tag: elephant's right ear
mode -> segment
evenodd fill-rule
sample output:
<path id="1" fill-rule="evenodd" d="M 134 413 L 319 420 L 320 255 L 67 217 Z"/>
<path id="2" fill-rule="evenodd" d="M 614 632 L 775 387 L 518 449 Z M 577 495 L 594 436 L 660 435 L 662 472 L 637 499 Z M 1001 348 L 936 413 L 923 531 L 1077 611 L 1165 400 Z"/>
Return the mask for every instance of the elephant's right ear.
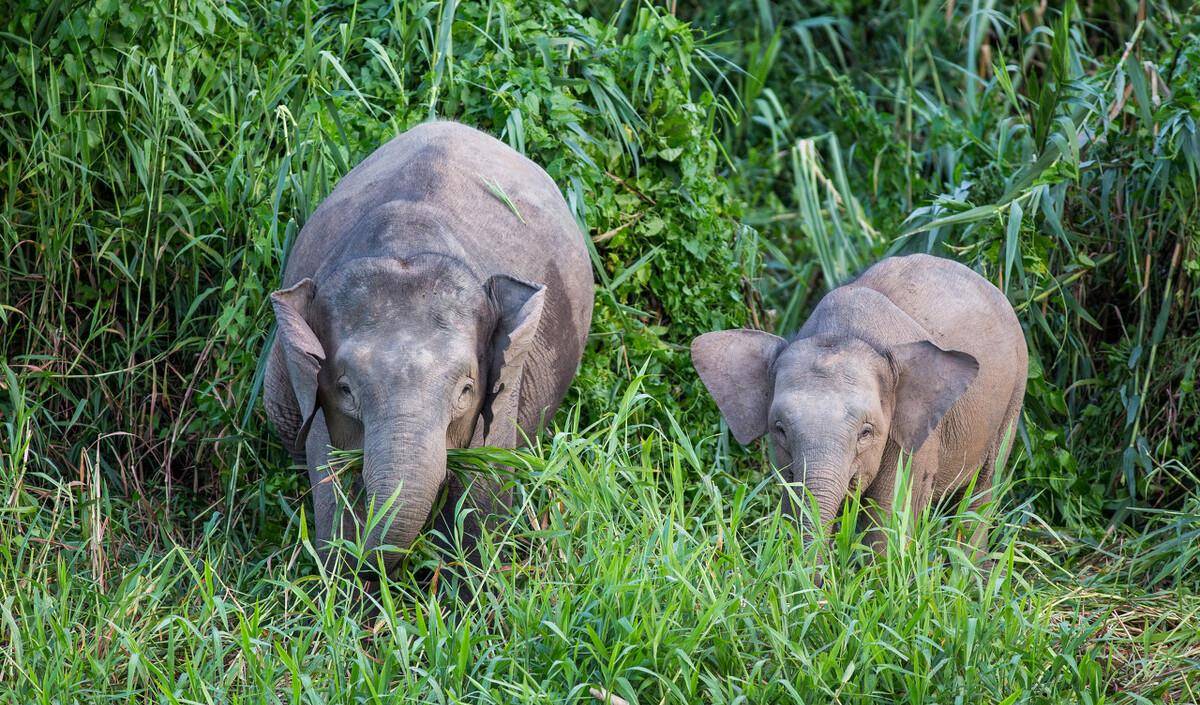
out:
<path id="1" fill-rule="evenodd" d="M 487 384 L 485 400 L 474 434 L 472 446 L 485 445 L 504 448 L 516 448 L 520 440 L 519 430 L 521 386 L 525 366 L 540 324 L 545 302 L 546 286 L 517 279 L 506 275 L 494 275 L 488 280 L 485 289 L 496 316 L 495 328 L 492 333 L 487 358 Z"/>
<path id="2" fill-rule="evenodd" d="M 897 376 L 895 406 L 892 419 L 890 435 L 905 451 L 914 452 L 920 448 L 948 411 L 967 390 L 978 374 L 979 364 L 977 359 L 966 352 L 942 349 L 931 341 L 926 340 L 900 345 L 888 351 L 887 357 Z"/>
<path id="3" fill-rule="evenodd" d="M 694 339 L 690 348 L 693 364 L 702 381 L 715 400 L 735 439 L 742 444 L 748 444 L 765 433 L 772 390 L 771 364 L 787 343 L 782 338 L 762 331 L 742 329 L 706 333 Z"/>
<path id="4" fill-rule="evenodd" d="M 311 279 L 305 278 L 292 287 L 274 292 L 270 296 L 277 323 L 278 339 L 282 345 L 291 387 L 297 402 L 302 423 L 296 431 L 296 442 L 302 448 L 317 407 L 318 372 L 325 355 L 322 345 L 306 320 L 316 288 Z"/>

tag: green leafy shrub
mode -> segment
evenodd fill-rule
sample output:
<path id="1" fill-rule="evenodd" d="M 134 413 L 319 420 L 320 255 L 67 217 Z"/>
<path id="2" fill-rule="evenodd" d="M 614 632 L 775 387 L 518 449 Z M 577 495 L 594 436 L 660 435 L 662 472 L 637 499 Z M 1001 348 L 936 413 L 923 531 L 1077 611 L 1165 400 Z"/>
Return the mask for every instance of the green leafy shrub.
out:
<path id="1" fill-rule="evenodd" d="M 696 83 L 698 53 L 689 27 L 667 14 L 645 7 L 624 30 L 557 4 L 497 0 L 489 3 L 280 3 L 268 12 L 249 4 L 200 2 L 136 8 L 108 1 L 77 7 L 25 2 L 5 22 L 0 127 L 4 188 L 0 228 L 3 251 L 3 356 L 39 403 L 35 454 L 67 472 L 89 451 L 118 486 L 134 492 L 185 479 L 198 486 L 236 477 L 248 465 L 273 488 L 289 476 L 259 472 L 261 440 L 267 437 L 256 402 L 261 374 L 259 351 L 272 322 L 265 296 L 278 282 L 284 254 L 306 218 L 343 173 L 391 136 L 429 118 L 453 118 L 491 132 L 545 166 L 560 186 L 592 244 L 598 287 L 594 332 L 574 396 L 593 419 L 606 409 L 621 378 L 646 365 L 652 393 L 665 399 L 692 394 L 686 343 L 699 332 L 739 324 L 745 319 L 744 282 L 753 272 L 752 244 L 741 232 L 738 206 L 720 177 L 713 97 Z"/>

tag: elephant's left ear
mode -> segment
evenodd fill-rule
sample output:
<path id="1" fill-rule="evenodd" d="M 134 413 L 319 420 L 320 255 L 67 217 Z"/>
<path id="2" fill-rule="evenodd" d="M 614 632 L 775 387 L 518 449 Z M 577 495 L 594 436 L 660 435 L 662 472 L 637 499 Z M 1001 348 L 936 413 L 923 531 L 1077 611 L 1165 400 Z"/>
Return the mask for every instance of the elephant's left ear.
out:
<path id="1" fill-rule="evenodd" d="M 890 435 L 905 451 L 914 452 L 921 446 L 954 404 L 966 391 L 977 376 L 979 365 L 976 358 L 965 352 L 942 349 L 929 340 L 900 345 L 889 351 L 888 356 L 896 376 L 895 401 Z"/>
<path id="2" fill-rule="evenodd" d="M 472 445 L 486 445 L 505 448 L 514 448 L 520 439 L 518 426 L 520 387 L 525 365 L 534 342 L 544 308 L 545 286 L 530 283 L 505 275 L 494 275 L 487 281 L 486 288 L 488 298 L 496 313 L 496 323 L 487 353 L 488 379 L 487 393 L 480 419 L 477 423 Z"/>

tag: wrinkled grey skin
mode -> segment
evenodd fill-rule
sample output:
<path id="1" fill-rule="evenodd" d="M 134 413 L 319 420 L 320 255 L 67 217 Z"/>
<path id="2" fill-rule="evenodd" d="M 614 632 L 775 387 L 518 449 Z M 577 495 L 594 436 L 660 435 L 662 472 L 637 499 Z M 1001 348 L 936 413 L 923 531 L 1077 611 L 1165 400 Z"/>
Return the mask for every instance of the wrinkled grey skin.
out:
<path id="1" fill-rule="evenodd" d="M 555 412 L 578 368 L 593 309 L 593 279 L 584 239 L 556 185 L 541 168 L 496 139 L 457 123 L 437 122 L 417 126 L 378 149 L 343 178 L 302 229 L 289 256 L 281 290 L 271 294 L 278 328 L 265 373 L 264 397 L 267 414 L 293 458 L 307 465 L 313 489 L 317 544 L 326 552 L 329 538 L 356 536 L 370 504 L 385 519 L 366 535 L 368 548 L 409 546 L 426 523 L 440 488 L 447 482 L 446 449 L 483 445 L 516 448 Z M 335 527 L 339 502 L 325 472 L 329 447 L 364 450 L 363 470 L 355 483 L 363 503 Z M 477 482 L 468 499 L 483 510 L 468 519 L 468 532 L 478 531 L 476 516 L 507 500 L 492 487 Z M 453 478 L 438 529 L 449 530 L 463 487 Z M 516 214 L 493 193 L 488 183 L 498 186 L 516 206 Z M 398 554 L 388 550 L 383 560 L 391 568 Z"/>
<path id="2" fill-rule="evenodd" d="M 1020 322 L 1003 294 L 971 269 L 952 261 L 925 255 L 885 258 L 854 281 L 826 294 L 796 336 L 789 341 L 761 331 L 733 330 L 705 334 L 693 340 L 692 358 L 699 375 L 715 399 L 735 438 L 744 445 L 769 432 L 775 464 L 802 502 L 811 492 L 823 523 L 832 522 L 849 491 L 859 490 L 881 515 L 892 511 L 898 458 L 901 451 L 912 454 L 911 504 L 916 512 L 945 495 L 961 490 L 978 474 L 974 507 L 988 500 L 994 470 L 1005 463 L 1023 400 L 1027 370 L 1027 350 Z M 882 536 L 874 531 L 869 540 L 880 549 Z M 980 531 L 975 538 L 978 547 L 987 539 Z M 867 517 L 877 524 L 882 515 Z"/>

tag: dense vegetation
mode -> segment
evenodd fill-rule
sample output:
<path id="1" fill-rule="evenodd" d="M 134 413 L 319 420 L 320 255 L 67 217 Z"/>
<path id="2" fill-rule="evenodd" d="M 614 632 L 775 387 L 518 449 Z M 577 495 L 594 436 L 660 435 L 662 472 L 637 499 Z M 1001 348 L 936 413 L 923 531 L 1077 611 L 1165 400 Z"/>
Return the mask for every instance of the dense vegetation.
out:
<path id="1" fill-rule="evenodd" d="M 1179 507 L 1191 486 L 1200 429 L 1200 405 L 1194 393 L 1200 312 L 1196 296 L 1200 247 L 1196 192 L 1200 166 L 1200 139 L 1196 126 L 1200 81 L 1192 69 L 1200 60 L 1195 13 L 1168 5 L 1104 4 L 1062 14 L 1034 5 L 1016 11 L 900 3 L 846 8 L 843 15 L 815 13 L 807 3 L 774 3 L 771 14 L 749 13 L 759 5 L 734 6 L 739 37 L 719 47 L 751 71 L 741 76 L 733 94 L 750 115 L 728 130 L 729 154 L 738 154 L 748 221 L 778 248 L 769 288 L 785 331 L 795 328 L 812 298 L 884 253 L 931 250 L 970 263 L 1008 293 L 1024 320 L 1033 357 L 1025 437 L 1028 475 L 1049 478 L 1051 491 L 1039 507 L 1054 516 L 1080 521 L 1104 510 L 1125 519 L 1139 505 Z"/>
<path id="2" fill-rule="evenodd" d="M 0 16 L 0 694 L 4 702 L 440 702 L 602 702 L 606 691 L 629 702 L 1194 702 L 1200 699 L 1200 489 L 1197 482 L 1200 233 L 1197 191 L 1200 174 L 1200 27 L 1193 7 L 1111 0 L 1053 10 L 1037 3 L 785 2 L 668 3 L 515 1 L 53 3 L 20 0 Z M 375 590 L 320 572 L 307 539 L 305 484 L 266 427 L 259 397 L 262 345 L 272 326 L 267 301 L 294 235 L 339 176 L 387 137 L 432 117 L 456 118 L 497 135 L 545 166 L 560 185 L 592 247 L 598 290 L 593 336 L 579 379 L 552 432 L 528 452 L 510 456 L 519 505 L 478 566 L 462 565 L 418 543 L 407 574 Z M 953 506 L 891 522 L 891 552 L 873 562 L 846 521 L 832 538 L 817 582 L 814 555 L 777 511 L 778 493 L 761 449 L 736 449 L 687 363 L 686 345 L 697 332 L 740 325 L 793 331 L 820 295 L 884 253 L 928 250 L 965 261 L 1004 289 L 1023 319 L 1033 359 L 1024 423 L 997 509 L 982 519 Z M 976 566 L 960 541 L 975 520 L 992 523 L 992 568 Z M 459 456 L 460 471 L 492 471 L 493 453 Z"/>

